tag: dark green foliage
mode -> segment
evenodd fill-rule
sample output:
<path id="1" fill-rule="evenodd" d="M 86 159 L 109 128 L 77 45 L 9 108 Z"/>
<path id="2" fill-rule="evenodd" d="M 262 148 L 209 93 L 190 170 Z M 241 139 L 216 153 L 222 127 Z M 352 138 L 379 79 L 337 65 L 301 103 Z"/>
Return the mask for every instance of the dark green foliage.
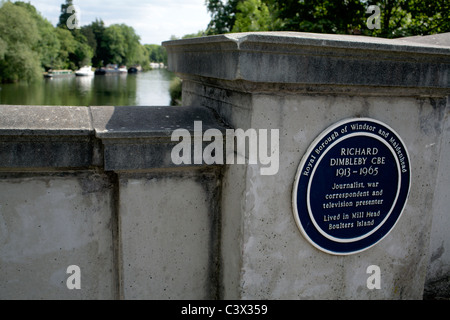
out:
<path id="1" fill-rule="evenodd" d="M 28 81 L 32 81 L 38 78 L 40 74 L 40 64 L 39 53 L 34 50 L 38 45 L 40 38 L 36 22 L 26 8 L 7 2 L 0 8 L 0 82 L 14 82 L 23 79 Z"/>
<path id="2" fill-rule="evenodd" d="M 150 59 L 150 62 L 154 62 L 167 64 L 167 53 L 164 47 L 154 44 L 150 44 L 152 45 L 145 45 L 148 55 Z"/>
<path id="3" fill-rule="evenodd" d="M 236 18 L 237 6 L 240 0 L 230 0 L 226 1 L 218 0 L 207 0 L 206 5 L 208 10 L 211 14 L 211 20 L 208 26 L 207 34 L 221 34 L 231 32 L 235 23 Z"/>
<path id="4" fill-rule="evenodd" d="M 446 0 L 400 0 L 392 1 L 384 0 L 373 3 L 380 7 L 381 11 L 381 30 L 374 30 L 373 35 L 391 38 L 418 35 L 428 35 L 440 33 L 450 32 L 450 1 Z"/>
<path id="5" fill-rule="evenodd" d="M 387 0 L 377 1 L 357 0 L 335 1 L 303 0 L 286 0 L 282 1 L 270 0 L 206 0 L 206 6 L 211 15 L 211 21 L 208 27 L 208 34 L 219 34 L 234 31 L 260 31 L 271 30 L 345 34 L 359 34 L 392 38 L 416 35 L 426 35 L 438 33 L 450 32 L 450 1 L 446 0 Z M 373 14 L 366 11 L 370 5 L 377 5 L 380 9 L 380 29 L 368 29 L 366 20 Z"/>

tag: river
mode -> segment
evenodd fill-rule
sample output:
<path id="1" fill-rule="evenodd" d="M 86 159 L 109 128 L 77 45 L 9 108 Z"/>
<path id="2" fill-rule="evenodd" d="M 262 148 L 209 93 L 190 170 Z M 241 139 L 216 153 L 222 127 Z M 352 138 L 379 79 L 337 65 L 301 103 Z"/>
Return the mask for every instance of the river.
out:
<path id="1" fill-rule="evenodd" d="M 0 84 L 0 104 L 21 105 L 55 105 L 78 106 L 98 106 L 105 105 L 118 106 L 122 105 L 135 106 L 163 106 L 170 105 L 170 100 L 169 87 L 174 75 L 165 69 L 154 69 L 154 70 L 132 74 L 85 77 L 71 77 L 67 78 L 43 79 L 34 83 L 26 83 Z"/>

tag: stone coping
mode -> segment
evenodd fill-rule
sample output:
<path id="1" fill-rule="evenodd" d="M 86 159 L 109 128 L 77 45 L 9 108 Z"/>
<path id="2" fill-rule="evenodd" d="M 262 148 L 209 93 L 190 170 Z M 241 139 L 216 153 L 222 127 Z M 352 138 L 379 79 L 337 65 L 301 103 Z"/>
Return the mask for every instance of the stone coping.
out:
<path id="1" fill-rule="evenodd" d="M 242 80 L 259 83 L 288 83 L 325 85 L 343 85 L 434 88 L 450 88 L 450 45 L 440 45 L 414 39 L 386 39 L 373 37 L 289 32 L 256 32 L 252 33 L 238 33 L 163 42 L 169 54 L 169 69 L 178 73 L 181 77 L 194 76 L 226 80 Z M 448 43 L 441 39 L 440 44 Z"/>
<path id="2" fill-rule="evenodd" d="M 27 135 L 36 136 L 40 135 L 51 136 L 71 135 L 72 136 L 85 136 L 90 134 L 93 130 L 92 124 L 90 120 L 89 112 L 89 108 L 84 107 L 64 106 L 33 106 L 11 105 L 0 105 L 0 136 L 9 135 L 22 136 Z"/>
<path id="3" fill-rule="evenodd" d="M 107 170 L 142 170 L 154 168 L 172 167 L 170 156 L 171 149 L 176 142 L 171 141 L 171 135 L 174 129 L 182 128 L 194 133 L 194 121 L 202 121 L 202 131 L 212 128 L 225 132 L 226 128 L 212 110 L 204 107 L 180 107 L 110 106 L 77 107 L 65 106 L 34 106 L 0 105 L 0 171 L 45 169 L 50 170 L 87 168 L 100 166 Z"/>
<path id="4" fill-rule="evenodd" d="M 222 131 L 226 130 L 213 111 L 204 107 L 190 106 L 192 107 L 156 107 L 134 106 L 121 107 L 99 106 L 90 107 L 92 115 L 93 127 L 97 138 L 104 139 L 150 138 L 162 137 L 160 138 L 170 138 L 173 131 L 179 128 L 183 128 L 193 133 L 194 131 L 194 121 L 202 121 L 203 131 L 212 128 L 217 128 Z"/>
<path id="5" fill-rule="evenodd" d="M 418 36 L 392 39 L 355 35 L 329 34 L 300 32 L 278 31 L 252 32 L 233 33 L 176 40 L 172 40 L 163 42 L 164 46 L 169 47 L 211 43 L 218 43 L 230 41 L 235 42 L 237 47 L 247 42 L 257 42 L 279 44 L 286 44 L 302 46 L 335 47 L 333 48 L 355 48 L 385 51 L 396 51 L 411 52 L 432 53 L 448 55 L 450 48 L 450 38 L 449 33 L 427 36 Z"/>

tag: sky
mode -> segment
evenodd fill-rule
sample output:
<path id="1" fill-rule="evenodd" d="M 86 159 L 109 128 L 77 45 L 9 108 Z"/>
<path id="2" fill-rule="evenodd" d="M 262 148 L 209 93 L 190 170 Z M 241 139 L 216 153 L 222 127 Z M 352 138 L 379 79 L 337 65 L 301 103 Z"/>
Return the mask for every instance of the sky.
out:
<path id="1" fill-rule="evenodd" d="M 106 26 L 123 23 L 134 28 L 135 32 L 140 36 L 142 44 L 158 44 L 169 39 L 173 35 L 179 38 L 187 34 L 196 33 L 201 30 L 205 30 L 210 20 L 210 16 L 206 9 L 205 0 L 111 0 L 107 1 L 91 0 L 73 0 L 73 4 L 79 7 L 80 13 L 80 26 L 87 25 L 99 18 L 103 20 Z M 65 0 L 22 0 L 22 1 L 31 3 L 42 15 L 54 25 L 58 24 L 61 8 L 61 4 L 65 3 Z"/>

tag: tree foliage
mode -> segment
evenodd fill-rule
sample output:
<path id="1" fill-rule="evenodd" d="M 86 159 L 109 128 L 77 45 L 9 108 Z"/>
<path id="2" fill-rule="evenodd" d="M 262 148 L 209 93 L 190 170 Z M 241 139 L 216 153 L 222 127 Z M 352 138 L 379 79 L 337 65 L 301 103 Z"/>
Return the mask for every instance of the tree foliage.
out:
<path id="1" fill-rule="evenodd" d="M 206 0 L 206 4 L 207 8 L 211 15 L 211 20 L 208 26 L 207 33 L 210 34 L 221 34 L 231 32 L 235 23 L 236 18 L 237 6 L 240 0 L 230 0 L 226 1 L 218 0 Z"/>
<path id="2" fill-rule="evenodd" d="M 270 13 L 267 5 L 261 0 L 246 0 L 242 2 L 239 2 L 236 8 L 237 9 L 236 18 L 232 31 L 233 32 L 263 31 L 268 31 L 273 28 L 272 23 L 274 20 Z"/>
<path id="3" fill-rule="evenodd" d="M 107 54 L 105 58 L 111 63 L 127 65 L 128 64 L 135 64 L 139 59 L 140 38 L 135 32 L 133 28 L 123 24 L 115 24 L 105 29 L 101 46 L 103 46 Z"/>
<path id="4" fill-rule="evenodd" d="M 450 31 L 450 1 L 446 0 L 384 0 L 378 1 L 356 0 L 337 1 L 301 0 L 286 0 L 282 1 L 270 0 L 206 0 L 206 6 L 211 15 L 211 21 L 208 26 L 208 34 L 218 34 L 230 32 L 278 30 L 283 31 L 294 31 L 324 33 L 351 34 L 358 34 L 391 38 L 418 35 L 426 35 Z M 380 9 L 380 29 L 368 29 L 367 20 L 373 12 L 366 13 L 370 5 L 377 5 Z"/>
<path id="5" fill-rule="evenodd" d="M 30 13 L 24 8 L 6 1 L 0 9 L 0 59 L 0 82 L 13 82 L 21 79 L 25 79 L 30 81 L 38 78 L 40 74 L 40 63 L 39 54 L 35 50 L 40 38 L 36 23 Z"/>
<path id="6" fill-rule="evenodd" d="M 124 65 L 141 65 L 145 71 L 150 68 L 150 61 L 167 63 L 167 55 L 163 47 L 156 45 L 142 45 L 139 37 L 133 28 L 124 24 L 117 24 L 106 26 L 100 18 L 87 25 L 77 28 L 68 28 L 67 23 L 74 13 L 66 9 L 74 4 L 72 0 L 66 0 L 61 6 L 61 13 L 56 28 L 35 9 L 31 4 L 20 1 L 13 2 L 0 0 L 0 82 L 13 82 L 22 80 L 31 81 L 42 77 L 42 72 L 51 69 L 70 69 L 75 70 L 85 65 L 92 65 L 96 67 L 101 67 L 110 63 Z"/>
<path id="7" fill-rule="evenodd" d="M 154 44 L 150 44 L 152 45 L 145 45 L 146 50 L 150 60 L 150 62 L 162 63 L 167 64 L 167 53 L 164 47 Z"/>
<path id="8" fill-rule="evenodd" d="M 373 31 L 374 35 L 379 36 L 393 38 L 398 37 L 418 35 L 428 35 L 440 33 L 450 32 L 450 1 L 446 0 L 400 0 L 392 1 L 385 0 L 375 2 L 381 8 L 381 29 Z"/>

